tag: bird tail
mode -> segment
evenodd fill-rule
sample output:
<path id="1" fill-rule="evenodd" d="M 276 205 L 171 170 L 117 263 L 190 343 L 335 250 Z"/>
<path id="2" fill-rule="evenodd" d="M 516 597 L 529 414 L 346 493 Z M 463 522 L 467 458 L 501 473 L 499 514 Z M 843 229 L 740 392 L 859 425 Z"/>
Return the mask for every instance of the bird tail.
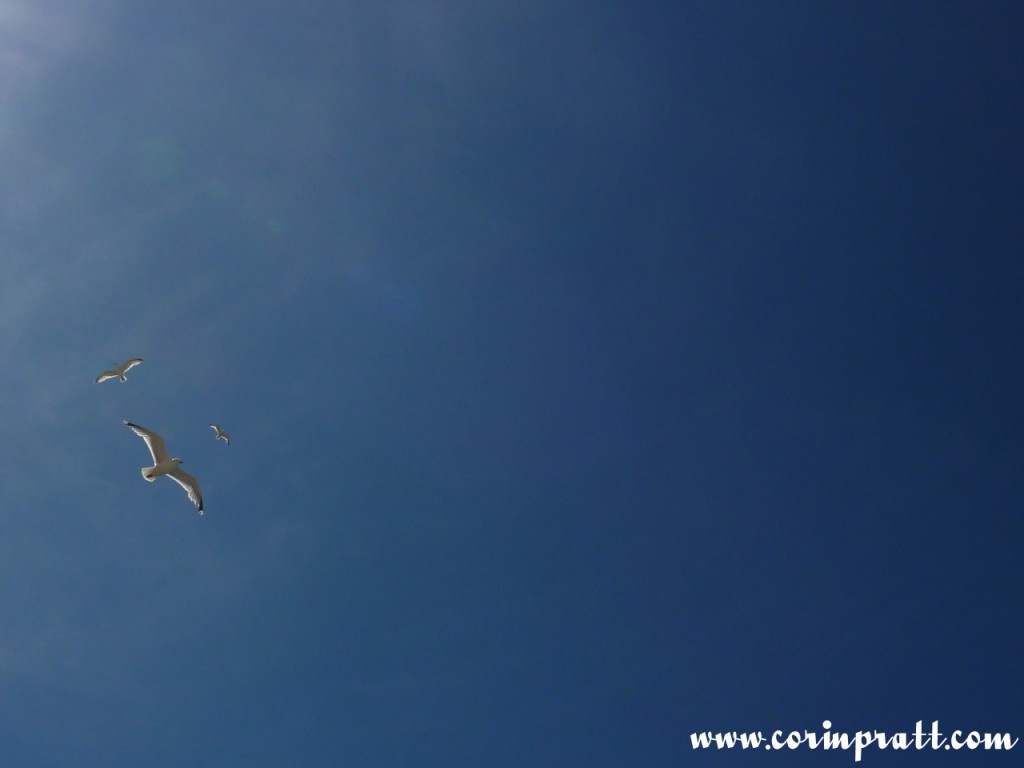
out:
<path id="1" fill-rule="evenodd" d="M 149 482 L 153 482 L 156 478 L 150 474 L 154 467 L 144 467 L 140 470 L 144 479 Z"/>
<path id="2" fill-rule="evenodd" d="M 123 372 L 122 374 L 119 375 L 119 378 L 121 382 L 125 382 L 127 381 L 126 377 Z"/>

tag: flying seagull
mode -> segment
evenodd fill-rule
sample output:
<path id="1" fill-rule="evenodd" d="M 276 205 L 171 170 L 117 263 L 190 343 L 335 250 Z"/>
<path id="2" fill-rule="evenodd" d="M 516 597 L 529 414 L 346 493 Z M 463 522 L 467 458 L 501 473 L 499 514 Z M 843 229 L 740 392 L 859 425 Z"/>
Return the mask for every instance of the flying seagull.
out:
<path id="1" fill-rule="evenodd" d="M 214 424 L 209 424 L 210 427 L 214 429 L 215 433 L 215 439 L 223 439 L 226 443 L 226 444 L 230 445 L 230 438 L 228 434 L 224 432 L 220 425 Z"/>
<path id="2" fill-rule="evenodd" d="M 95 379 L 95 383 L 99 383 L 112 378 L 119 378 L 121 382 L 126 382 L 126 378 L 125 374 L 127 371 L 143 362 L 143 358 L 132 358 L 119 365 L 115 362 L 113 368 L 102 373 Z"/>
<path id="3" fill-rule="evenodd" d="M 164 439 L 152 431 L 127 421 L 123 422 L 145 441 L 153 458 L 154 466 L 141 468 L 141 473 L 145 480 L 151 482 L 160 476 L 165 475 L 171 478 L 185 489 L 189 498 L 197 508 L 201 516 L 204 510 L 201 489 L 196 478 L 182 470 L 179 465 L 183 462 L 178 458 L 171 458 L 165 447 Z"/>

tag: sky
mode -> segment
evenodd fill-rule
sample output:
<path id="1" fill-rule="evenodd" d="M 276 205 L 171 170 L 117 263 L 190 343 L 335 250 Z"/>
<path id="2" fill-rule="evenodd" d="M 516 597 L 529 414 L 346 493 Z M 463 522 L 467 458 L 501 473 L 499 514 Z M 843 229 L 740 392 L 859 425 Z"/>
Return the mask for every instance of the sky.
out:
<path id="1" fill-rule="evenodd" d="M 0 0 L 0 664 L 0 748 L 6 764 L 25 768 L 210 766 L 531 767 L 852 765 L 852 753 L 695 751 L 688 736 L 703 731 L 912 731 L 916 722 L 1024 737 L 1022 586 L 1024 244 L 1024 11 L 1012 2 L 465 2 Z M 157 431 L 204 488 L 204 517 L 172 481 L 142 482 L 148 452 L 123 419 Z M 1012 754 L 872 751 L 863 765 L 1011 765 Z M 144 357 L 123 383 L 93 381 L 110 363 Z M 223 424 L 232 444 L 215 441 L 209 422 Z"/>

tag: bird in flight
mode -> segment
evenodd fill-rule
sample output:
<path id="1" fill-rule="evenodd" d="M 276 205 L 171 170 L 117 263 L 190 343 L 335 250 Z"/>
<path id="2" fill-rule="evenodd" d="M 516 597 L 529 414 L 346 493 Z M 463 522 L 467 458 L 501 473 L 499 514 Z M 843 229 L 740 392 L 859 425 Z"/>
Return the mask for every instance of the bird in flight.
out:
<path id="1" fill-rule="evenodd" d="M 208 424 L 215 432 L 215 439 L 223 439 L 226 443 L 226 444 L 230 445 L 230 438 L 228 434 L 224 432 L 220 425 L 214 424 Z"/>
<path id="2" fill-rule="evenodd" d="M 204 511 L 201 489 L 196 478 L 182 470 L 179 465 L 183 462 L 178 458 L 172 458 L 166 450 L 163 438 L 153 432 L 138 425 L 124 421 L 127 426 L 145 441 L 153 459 L 154 466 L 141 468 L 141 473 L 144 479 L 149 482 L 154 481 L 157 477 L 165 475 L 172 479 L 184 488 L 193 504 L 197 507 L 200 516 Z"/>
<path id="3" fill-rule="evenodd" d="M 119 378 L 121 382 L 126 382 L 126 378 L 125 374 L 127 371 L 143 362 L 143 358 L 132 358 L 119 365 L 114 363 L 114 367 L 100 374 L 95 380 L 97 384 L 112 378 Z"/>

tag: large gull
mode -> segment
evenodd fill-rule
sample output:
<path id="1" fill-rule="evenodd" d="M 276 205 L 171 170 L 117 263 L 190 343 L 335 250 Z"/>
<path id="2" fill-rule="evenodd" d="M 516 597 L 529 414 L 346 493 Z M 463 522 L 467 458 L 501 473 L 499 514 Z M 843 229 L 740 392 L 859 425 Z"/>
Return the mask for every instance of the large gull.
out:
<path id="1" fill-rule="evenodd" d="M 226 443 L 226 444 L 230 445 L 230 438 L 228 434 L 224 432 L 220 425 L 214 424 L 208 424 L 215 432 L 215 439 L 223 439 Z"/>
<path id="2" fill-rule="evenodd" d="M 171 478 L 185 489 L 189 498 L 197 508 L 201 516 L 204 510 L 201 489 L 196 478 L 182 470 L 179 465 L 183 462 L 178 458 L 172 458 L 166 450 L 163 438 L 151 431 L 128 421 L 123 422 L 145 441 L 153 458 L 154 466 L 141 468 L 141 473 L 144 479 L 151 482 L 160 476 L 165 475 Z"/>
<path id="3" fill-rule="evenodd" d="M 125 374 L 127 371 L 143 362 L 143 358 L 132 358 L 119 365 L 115 362 L 113 368 L 102 373 L 95 379 L 95 383 L 100 383 L 109 379 L 115 378 L 119 378 L 121 382 L 126 382 L 126 378 Z"/>

